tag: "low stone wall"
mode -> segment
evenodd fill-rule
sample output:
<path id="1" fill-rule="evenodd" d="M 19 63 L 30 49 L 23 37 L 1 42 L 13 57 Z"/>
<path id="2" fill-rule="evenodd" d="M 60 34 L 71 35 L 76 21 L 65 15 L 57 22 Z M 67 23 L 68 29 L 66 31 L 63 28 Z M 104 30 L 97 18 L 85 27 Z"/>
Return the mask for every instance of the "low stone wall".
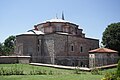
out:
<path id="1" fill-rule="evenodd" d="M 6 64 L 19 63 L 29 63 L 30 59 L 30 56 L 0 56 L 0 64 Z"/>

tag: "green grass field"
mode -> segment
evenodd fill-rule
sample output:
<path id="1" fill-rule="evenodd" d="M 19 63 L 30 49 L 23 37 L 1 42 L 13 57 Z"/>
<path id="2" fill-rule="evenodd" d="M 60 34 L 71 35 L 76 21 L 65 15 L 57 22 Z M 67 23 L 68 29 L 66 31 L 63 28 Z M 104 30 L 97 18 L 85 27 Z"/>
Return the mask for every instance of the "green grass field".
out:
<path id="1" fill-rule="evenodd" d="M 104 73 L 109 72 L 115 71 L 117 69 L 115 68 L 101 71 L 103 74 L 101 75 L 93 75 L 89 72 L 84 72 L 80 71 L 81 74 L 75 74 L 75 72 L 74 74 L 75 70 L 71 70 L 59 69 L 47 67 L 38 66 L 34 66 L 26 64 L 0 64 L 0 68 L 2 67 L 6 69 L 8 69 L 12 67 L 22 68 L 25 74 L 28 74 L 26 75 L 2 75 L 0 76 L 0 80 L 102 80 L 100 79 L 104 77 L 104 74 Z M 46 70 L 46 73 L 48 74 L 44 75 L 28 75 L 31 70 L 34 70 L 32 69 L 37 70 Z M 53 74 L 51 75 L 49 75 L 49 73 L 51 70 Z"/>

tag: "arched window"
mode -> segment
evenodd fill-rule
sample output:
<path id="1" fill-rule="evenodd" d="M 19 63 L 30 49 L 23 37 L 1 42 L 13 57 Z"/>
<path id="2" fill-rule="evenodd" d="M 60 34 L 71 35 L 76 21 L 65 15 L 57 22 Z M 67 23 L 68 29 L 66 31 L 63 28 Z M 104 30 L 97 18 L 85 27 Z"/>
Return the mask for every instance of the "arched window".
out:
<path id="1" fill-rule="evenodd" d="M 83 48 L 84 47 L 80 46 L 80 52 L 83 52 Z"/>
<path id="2" fill-rule="evenodd" d="M 81 54 L 82 52 L 83 54 L 84 50 L 83 45 L 81 44 L 79 49 Z"/>
<path id="3" fill-rule="evenodd" d="M 37 42 L 38 46 L 40 44 L 39 40 L 38 38 Z"/>
<path id="4" fill-rule="evenodd" d="M 71 49 L 71 51 L 74 51 L 74 46 L 72 44 Z"/>
<path id="5" fill-rule="evenodd" d="M 39 45 L 38 47 L 38 52 L 39 50 Z"/>
<path id="6" fill-rule="evenodd" d="M 73 53 L 74 50 L 74 44 L 71 44 L 70 49 Z"/>

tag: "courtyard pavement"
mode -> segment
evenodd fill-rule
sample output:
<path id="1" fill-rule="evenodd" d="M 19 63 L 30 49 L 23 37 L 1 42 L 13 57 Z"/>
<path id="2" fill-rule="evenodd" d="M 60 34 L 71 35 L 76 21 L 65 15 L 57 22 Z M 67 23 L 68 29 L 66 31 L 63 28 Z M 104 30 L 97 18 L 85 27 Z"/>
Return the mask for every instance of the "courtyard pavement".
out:
<path id="1" fill-rule="evenodd" d="M 52 67 L 56 68 L 65 69 L 79 69 L 85 71 L 90 71 L 90 69 L 85 67 L 79 67 L 67 66 L 58 65 L 48 64 L 36 63 L 30 63 L 31 65 L 42 66 Z"/>
<path id="2" fill-rule="evenodd" d="M 92 68 L 82 67 L 78 67 L 68 66 L 56 65 L 50 64 L 36 63 L 30 63 L 30 65 L 41 66 L 51 67 L 55 68 L 64 69 L 79 69 L 83 71 L 90 71 L 96 67 Z M 95 68 L 101 69 L 105 69 L 115 67 L 118 65 L 116 64 L 111 64 L 113 65 L 109 65 L 98 67 Z"/>

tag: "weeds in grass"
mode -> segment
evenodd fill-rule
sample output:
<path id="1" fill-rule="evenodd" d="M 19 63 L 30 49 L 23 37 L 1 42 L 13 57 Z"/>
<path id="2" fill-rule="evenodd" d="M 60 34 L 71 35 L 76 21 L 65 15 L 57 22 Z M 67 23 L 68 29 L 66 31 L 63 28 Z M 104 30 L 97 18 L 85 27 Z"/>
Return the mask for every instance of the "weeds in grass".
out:
<path id="1" fill-rule="evenodd" d="M 96 75 L 102 75 L 102 73 L 100 69 L 96 68 L 95 68 L 91 70 L 91 74 Z"/>
<path id="2" fill-rule="evenodd" d="M 30 72 L 29 74 L 32 75 L 47 75 L 47 71 L 45 70 L 35 69 L 33 68 Z"/>
<path id="3" fill-rule="evenodd" d="M 48 74 L 51 75 L 53 75 L 54 74 L 52 70 L 50 70 Z"/>
<path id="4" fill-rule="evenodd" d="M 51 75 L 53 75 L 53 71 L 51 69 L 48 73 L 46 70 L 42 69 L 43 70 L 36 68 L 38 69 L 34 69 L 34 67 L 30 70 L 32 71 L 28 71 L 30 72 L 25 74 L 24 70 L 21 68 L 17 67 L 17 65 L 14 66 L 10 67 L 11 68 L 7 68 L 1 67 L 0 70 L 0 75 L 48 75 L 46 74 Z"/>
<path id="5" fill-rule="evenodd" d="M 76 67 L 74 70 L 74 73 L 77 74 L 81 74 L 81 72 L 79 68 L 80 67 Z"/>
<path id="6" fill-rule="evenodd" d="M 1 67 L 0 70 L 0 75 L 24 75 L 23 70 L 21 69 L 19 69 L 15 67 L 14 68 L 12 67 L 9 69 L 8 69 Z"/>
<path id="7" fill-rule="evenodd" d="M 9 67 L 9 68 L 6 68 L 6 67 L 0 67 L 0 75 L 61 75 L 61 74 L 64 74 L 64 72 L 61 72 L 60 71 L 58 72 L 58 71 L 54 71 L 54 70 L 39 69 L 41 68 L 35 67 L 35 66 L 32 66 L 32 68 L 29 69 L 29 71 L 26 72 L 25 70 L 23 70 L 23 66 L 18 66 L 18 64 L 15 64 L 15 65 Z M 70 73 L 69 74 L 85 74 L 85 72 L 81 71 L 79 68 L 79 67 L 77 67 Z M 68 73 L 67 74 L 68 74 Z"/>

